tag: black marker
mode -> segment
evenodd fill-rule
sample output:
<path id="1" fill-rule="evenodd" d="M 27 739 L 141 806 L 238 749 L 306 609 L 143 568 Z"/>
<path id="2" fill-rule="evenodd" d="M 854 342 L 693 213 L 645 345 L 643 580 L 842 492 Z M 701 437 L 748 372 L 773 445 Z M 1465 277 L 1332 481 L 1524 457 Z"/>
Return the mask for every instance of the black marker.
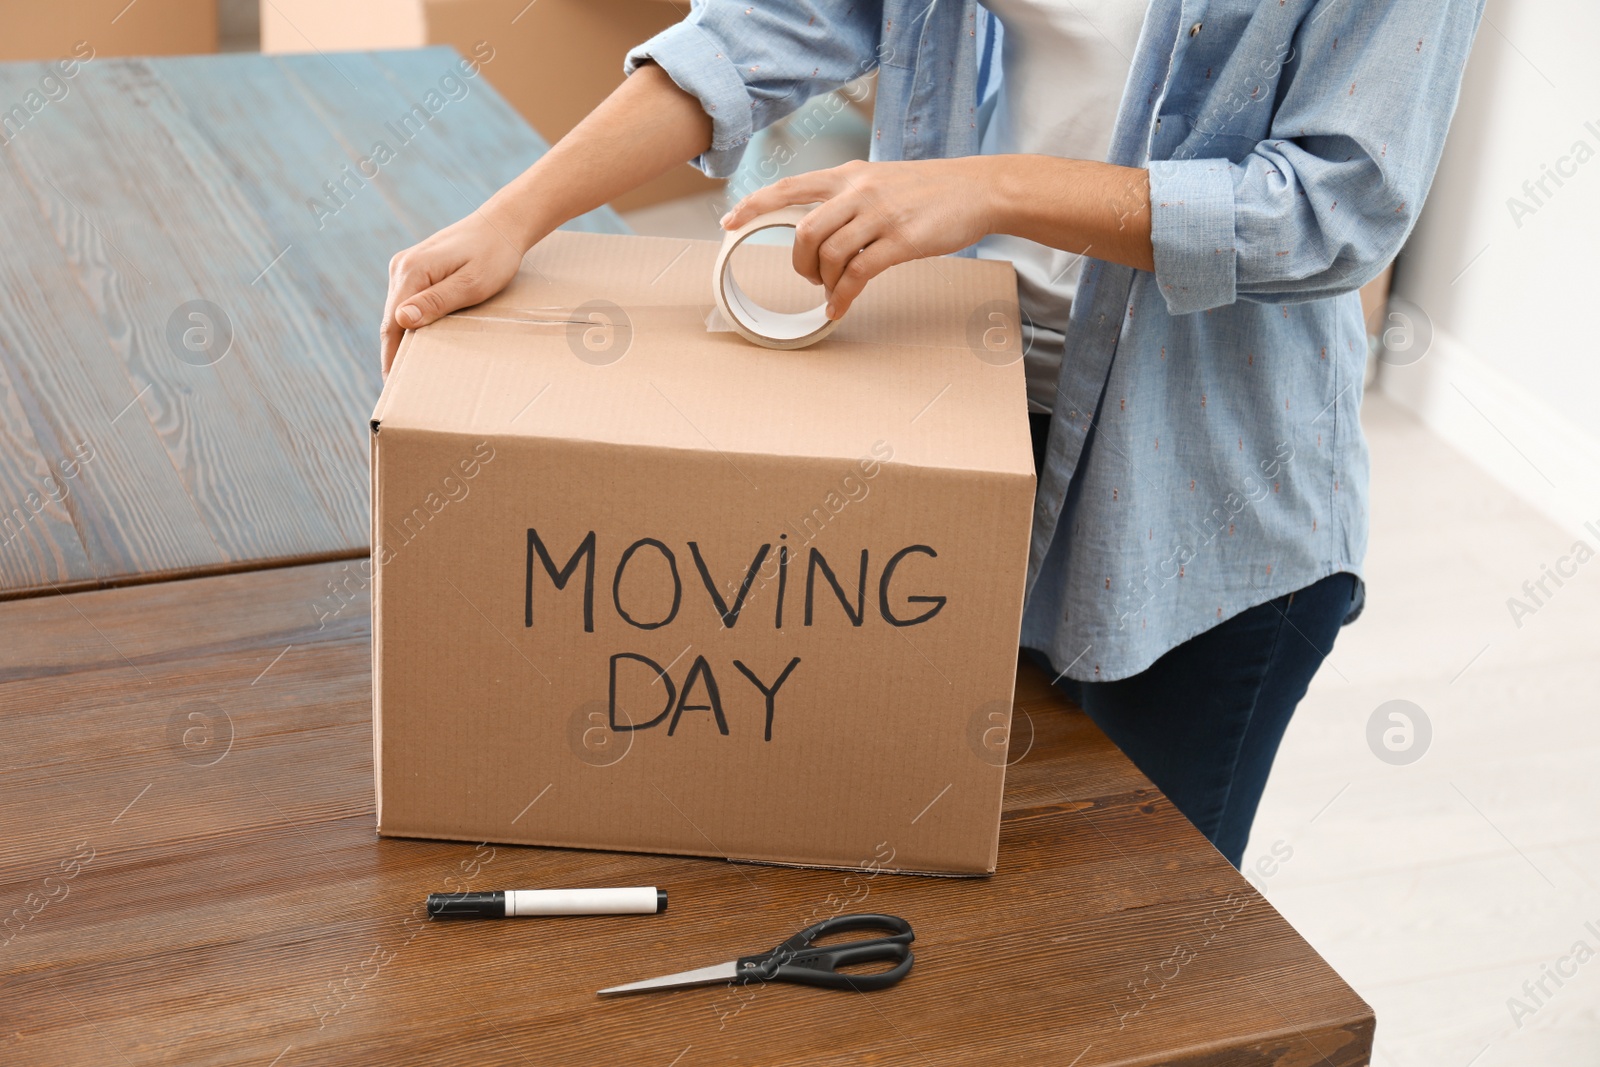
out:
<path id="1" fill-rule="evenodd" d="M 527 890 L 430 894 L 426 900 L 429 917 L 442 918 L 462 917 L 491 918 L 534 916 L 569 916 L 615 914 L 660 914 L 667 909 L 667 892 L 653 887 Z"/>

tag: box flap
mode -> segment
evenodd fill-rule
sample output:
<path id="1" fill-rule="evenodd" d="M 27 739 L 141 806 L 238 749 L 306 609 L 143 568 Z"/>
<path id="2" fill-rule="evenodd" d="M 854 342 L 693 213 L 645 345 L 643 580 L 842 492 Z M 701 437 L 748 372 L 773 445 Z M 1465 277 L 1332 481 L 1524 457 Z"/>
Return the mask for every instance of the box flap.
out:
<path id="1" fill-rule="evenodd" d="M 1032 475 L 1020 341 L 1016 329 L 1015 272 L 1003 262 L 943 257 L 898 265 L 873 281 L 831 337 L 807 350 L 773 351 L 756 347 L 730 332 L 708 331 L 716 242 L 556 232 L 530 251 L 516 280 L 498 296 L 408 335 L 378 404 L 384 426 L 454 433 L 576 440 L 736 454 L 857 458 L 868 440 L 892 435 L 896 463 Z M 740 250 L 739 275 L 755 289 L 793 275 L 787 247 L 759 246 Z"/>

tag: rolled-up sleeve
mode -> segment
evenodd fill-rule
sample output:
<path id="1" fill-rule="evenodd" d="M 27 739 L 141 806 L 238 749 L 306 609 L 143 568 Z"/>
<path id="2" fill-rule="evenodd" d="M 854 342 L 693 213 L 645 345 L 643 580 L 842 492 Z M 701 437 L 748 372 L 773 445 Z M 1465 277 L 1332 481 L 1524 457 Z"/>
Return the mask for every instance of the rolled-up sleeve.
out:
<path id="1" fill-rule="evenodd" d="M 1154 263 L 1158 284 L 1171 314 L 1187 314 L 1243 300 L 1280 303 L 1318 299 L 1353 291 L 1378 274 L 1404 243 L 1431 184 L 1458 96 L 1462 72 L 1483 8 L 1483 0 L 1393 0 L 1379 5 L 1323 0 L 1308 11 L 1295 36 L 1295 52 L 1266 136 L 1238 158 L 1177 158 L 1149 163 Z"/>
<path id="2" fill-rule="evenodd" d="M 1157 280 L 1171 312 L 1177 314 L 1234 303 L 1238 278 L 1235 227 L 1236 188 L 1232 165 L 1225 159 L 1152 162 L 1149 166 L 1151 205 L 1152 246 Z"/>
<path id="3" fill-rule="evenodd" d="M 841 13 L 839 4 L 770 0 L 759 4 L 707 0 L 695 4 L 685 19 L 630 50 L 623 66 L 628 75 L 648 61 L 660 66 L 679 87 L 697 98 L 713 122 L 712 147 L 692 162 L 712 178 L 732 175 L 752 134 L 793 111 L 814 96 L 843 85 L 875 69 L 881 4 L 856 3 Z"/>

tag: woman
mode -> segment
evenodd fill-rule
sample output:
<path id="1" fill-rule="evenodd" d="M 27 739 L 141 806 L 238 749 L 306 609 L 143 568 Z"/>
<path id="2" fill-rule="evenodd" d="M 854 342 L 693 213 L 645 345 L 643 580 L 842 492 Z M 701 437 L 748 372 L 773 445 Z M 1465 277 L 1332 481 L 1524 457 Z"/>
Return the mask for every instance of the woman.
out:
<path id="1" fill-rule="evenodd" d="M 826 289 L 831 316 L 842 316 L 872 277 L 899 261 L 957 252 L 1012 259 L 1030 326 L 1027 372 L 1039 478 L 1022 643 L 1227 858 L 1238 866 L 1281 734 L 1340 628 L 1359 612 L 1367 521 L 1367 454 L 1358 419 L 1366 346 L 1356 290 L 1393 258 L 1417 216 L 1437 163 L 1483 0 L 1148 0 L 1008 0 L 882 0 L 878 3 L 710 1 L 627 56 L 625 83 L 541 160 L 465 219 L 393 258 L 382 332 L 386 372 L 402 331 L 493 295 L 512 277 L 524 252 L 560 224 L 690 159 L 715 177 L 732 173 L 753 131 L 876 66 L 873 160 L 784 179 L 743 199 L 722 221 L 728 229 L 780 205 L 817 203 L 796 232 L 795 270 Z"/>

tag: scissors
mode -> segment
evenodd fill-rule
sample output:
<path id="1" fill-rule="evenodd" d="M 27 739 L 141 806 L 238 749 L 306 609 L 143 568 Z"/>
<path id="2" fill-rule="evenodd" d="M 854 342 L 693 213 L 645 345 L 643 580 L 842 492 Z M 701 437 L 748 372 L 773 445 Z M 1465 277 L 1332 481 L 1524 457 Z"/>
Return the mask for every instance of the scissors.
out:
<path id="1" fill-rule="evenodd" d="M 881 914 L 854 914 L 830 917 L 797 933 L 770 951 L 738 958 L 733 961 L 599 990 L 598 995 L 604 996 L 734 982 L 776 981 L 863 992 L 887 988 L 899 982 L 910 970 L 914 958 L 909 946 L 915 936 L 910 924 L 900 917 Z M 814 942 L 825 935 L 858 930 L 890 930 L 890 936 L 855 940 L 815 947 Z M 895 961 L 896 966 L 874 973 L 841 973 L 838 966 L 880 960 Z"/>

